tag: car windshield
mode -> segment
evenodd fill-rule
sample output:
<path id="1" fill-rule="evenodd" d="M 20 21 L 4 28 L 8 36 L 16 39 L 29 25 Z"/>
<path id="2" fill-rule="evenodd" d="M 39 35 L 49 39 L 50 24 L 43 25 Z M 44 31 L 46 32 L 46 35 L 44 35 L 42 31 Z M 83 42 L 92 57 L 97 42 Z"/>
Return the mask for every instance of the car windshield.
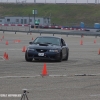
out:
<path id="1" fill-rule="evenodd" d="M 59 38 L 51 37 L 37 37 L 34 41 L 33 43 L 41 44 L 43 44 L 41 43 L 46 44 L 59 45 L 60 45 L 60 39 Z"/>

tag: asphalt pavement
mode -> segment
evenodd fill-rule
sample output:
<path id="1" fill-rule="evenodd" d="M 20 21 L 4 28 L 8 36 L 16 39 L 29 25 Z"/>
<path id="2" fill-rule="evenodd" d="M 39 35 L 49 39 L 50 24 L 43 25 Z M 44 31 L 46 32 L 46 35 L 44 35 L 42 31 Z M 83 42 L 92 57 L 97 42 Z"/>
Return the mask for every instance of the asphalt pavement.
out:
<path id="1" fill-rule="evenodd" d="M 8 32 L 2 33 L 4 32 L 0 32 L 0 82 L 0 100 L 19 100 L 21 99 L 20 95 L 23 94 L 23 89 L 28 89 L 26 90 L 30 93 L 27 93 L 29 100 L 99 100 L 100 98 L 100 56 L 98 52 L 100 48 L 100 37 L 95 38 L 94 36 L 83 36 L 81 39 L 81 36 L 72 36 L 60 35 L 56 35 L 54 36 L 59 36 L 63 38 L 65 40 L 69 47 L 69 60 L 67 61 L 58 62 L 42 61 L 38 61 L 26 62 L 24 57 L 25 53 L 21 51 L 25 45 L 27 47 L 30 41 L 31 41 L 41 34 L 35 34 L 36 33 L 31 34 L 23 33 L 18 33 L 16 34 Z M 47 75 L 43 77 L 41 76 L 44 64 L 45 62 L 47 70 Z M 4 59 L 4 55 L 5 51 L 8 55 L 8 59 Z M 43 35 L 47 35 L 52 36 L 52 34 L 42 34 Z M 20 39 L 20 42 L 16 41 Z M 82 42 L 84 44 L 79 44 Z M 5 44 L 8 42 L 8 45 Z M 3 38 L 4 35 L 4 40 Z M 94 42 L 95 39 L 95 44 Z"/>

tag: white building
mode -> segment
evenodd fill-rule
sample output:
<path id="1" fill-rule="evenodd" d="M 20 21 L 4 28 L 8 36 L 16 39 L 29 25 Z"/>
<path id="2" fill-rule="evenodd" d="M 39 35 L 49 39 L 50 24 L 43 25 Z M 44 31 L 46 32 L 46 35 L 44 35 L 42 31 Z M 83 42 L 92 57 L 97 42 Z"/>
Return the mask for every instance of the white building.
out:
<path id="1" fill-rule="evenodd" d="M 51 19 L 50 18 L 42 17 L 35 17 L 34 19 L 34 16 L 32 17 L 27 16 L 29 17 L 25 17 L 17 16 L 18 17 L 13 16 L 15 17 L 11 16 L 9 17 L 0 17 L 0 24 L 28 24 L 33 25 L 37 23 L 39 23 L 39 25 L 51 25 Z"/>

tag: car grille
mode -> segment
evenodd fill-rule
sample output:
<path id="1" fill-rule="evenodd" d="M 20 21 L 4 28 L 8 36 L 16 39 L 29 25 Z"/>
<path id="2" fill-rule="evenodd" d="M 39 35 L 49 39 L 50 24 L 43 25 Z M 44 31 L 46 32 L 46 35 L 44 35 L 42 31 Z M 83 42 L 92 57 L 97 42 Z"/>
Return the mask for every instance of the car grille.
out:
<path id="1" fill-rule="evenodd" d="M 47 52 L 47 50 L 45 49 L 36 49 L 36 51 L 42 53 L 43 52 Z"/>

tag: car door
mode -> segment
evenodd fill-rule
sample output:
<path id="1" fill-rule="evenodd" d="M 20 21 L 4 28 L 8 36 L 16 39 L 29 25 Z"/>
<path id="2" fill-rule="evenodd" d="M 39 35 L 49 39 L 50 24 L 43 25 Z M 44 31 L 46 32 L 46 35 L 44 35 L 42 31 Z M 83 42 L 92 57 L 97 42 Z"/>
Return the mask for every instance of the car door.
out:
<path id="1" fill-rule="evenodd" d="M 61 39 L 62 51 L 62 58 L 65 58 L 66 56 L 66 45 L 64 40 L 62 39 Z"/>

